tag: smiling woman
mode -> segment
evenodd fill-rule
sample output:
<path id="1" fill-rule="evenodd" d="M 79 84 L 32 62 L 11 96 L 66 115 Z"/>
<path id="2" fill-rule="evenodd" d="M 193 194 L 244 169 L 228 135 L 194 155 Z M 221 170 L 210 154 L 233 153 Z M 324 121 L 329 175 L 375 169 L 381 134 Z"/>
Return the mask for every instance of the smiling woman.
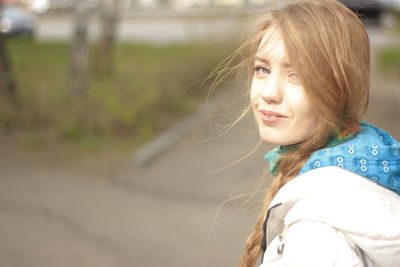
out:
<path id="1" fill-rule="evenodd" d="M 293 2 L 265 14 L 254 34 L 246 43 L 250 45 L 250 54 L 243 63 L 248 67 L 250 82 L 250 105 L 255 117 L 261 139 L 277 146 L 264 156 L 274 179 L 265 197 L 264 205 L 252 233 L 247 240 L 240 266 L 255 266 L 261 258 L 261 266 L 278 267 L 400 266 L 400 143 L 383 130 L 360 120 L 367 109 L 369 90 L 370 47 L 367 33 L 360 19 L 344 5 L 334 0 L 302 0 Z"/>

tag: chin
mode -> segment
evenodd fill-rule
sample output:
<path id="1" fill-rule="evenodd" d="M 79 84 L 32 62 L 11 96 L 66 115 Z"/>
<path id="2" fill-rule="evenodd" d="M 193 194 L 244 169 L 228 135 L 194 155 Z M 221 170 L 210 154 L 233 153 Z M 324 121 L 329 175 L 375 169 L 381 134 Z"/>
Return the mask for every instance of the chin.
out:
<path id="1" fill-rule="evenodd" d="M 261 139 L 265 142 L 274 145 L 285 145 L 286 142 L 284 140 L 286 139 L 282 136 L 280 136 L 277 134 L 272 133 L 268 131 L 268 132 L 260 130 L 259 134 Z"/>
<path id="2" fill-rule="evenodd" d="M 291 136 L 287 136 L 286 134 L 279 131 L 280 132 L 268 131 L 264 131 L 260 129 L 259 133 L 260 137 L 264 142 L 277 146 L 286 146 L 299 143 L 302 141 L 297 140 Z"/>

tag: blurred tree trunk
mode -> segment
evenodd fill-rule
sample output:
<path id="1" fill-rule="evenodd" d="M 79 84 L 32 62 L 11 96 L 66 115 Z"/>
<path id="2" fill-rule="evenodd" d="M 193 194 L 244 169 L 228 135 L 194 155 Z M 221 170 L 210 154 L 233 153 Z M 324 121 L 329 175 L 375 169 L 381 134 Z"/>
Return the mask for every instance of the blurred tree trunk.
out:
<path id="1" fill-rule="evenodd" d="M 0 91 L 8 97 L 15 109 L 18 105 L 18 101 L 16 83 L 14 79 L 13 74 L 12 68 L 8 53 L 6 46 L 6 42 L 4 34 L 0 33 Z M 0 0 L 0 10 L 2 10 L 2 4 L 3 0 Z"/>
<path id="2" fill-rule="evenodd" d="M 70 77 L 70 82 L 73 92 L 80 93 L 87 91 L 87 80 L 88 54 L 88 26 L 90 18 L 91 11 L 90 6 L 88 0 L 74 0 L 74 29 L 71 50 Z"/>
<path id="3" fill-rule="evenodd" d="M 96 56 L 94 60 L 94 65 L 95 73 L 99 75 L 111 75 L 114 71 L 114 51 L 115 39 L 119 14 L 119 8 L 120 0 L 102 0 L 100 11 L 100 16 L 101 34 L 99 43 L 96 52 Z"/>

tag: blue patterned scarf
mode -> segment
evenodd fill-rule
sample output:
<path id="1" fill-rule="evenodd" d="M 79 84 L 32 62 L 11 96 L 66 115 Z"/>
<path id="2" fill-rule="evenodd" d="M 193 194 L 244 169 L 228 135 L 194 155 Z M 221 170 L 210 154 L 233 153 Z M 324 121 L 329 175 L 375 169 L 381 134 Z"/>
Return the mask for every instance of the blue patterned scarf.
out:
<path id="1" fill-rule="evenodd" d="M 300 171 L 299 175 L 311 170 L 322 167 L 331 166 L 335 166 L 343 168 L 363 176 L 399 194 L 400 194 L 400 143 L 384 131 L 368 123 L 362 122 L 360 125 L 362 130 L 358 133 L 345 136 L 340 135 L 329 143 L 326 148 L 315 151 Z M 264 157 L 269 164 L 269 169 L 271 174 L 276 175 L 280 172 L 278 166 L 282 154 L 296 148 L 297 144 L 292 146 L 284 147 L 279 146 L 267 153 Z"/>

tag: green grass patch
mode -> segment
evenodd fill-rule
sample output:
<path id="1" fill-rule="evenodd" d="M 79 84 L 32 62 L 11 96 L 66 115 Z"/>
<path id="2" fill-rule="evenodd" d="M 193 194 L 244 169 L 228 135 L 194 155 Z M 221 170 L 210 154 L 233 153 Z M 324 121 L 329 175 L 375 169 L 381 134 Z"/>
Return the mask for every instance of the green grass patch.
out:
<path id="1" fill-rule="evenodd" d="M 12 112 L 7 108 L 0 108 L 0 127 L 10 126 L 32 132 L 45 130 L 51 136 L 55 136 L 61 140 L 68 142 L 85 143 L 88 147 L 97 142 L 93 141 L 116 137 L 126 137 L 132 139 L 135 144 L 143 143 L 172 125 L 179 119 L 194 111 L 204 99 L 209 89 L 209 82 L 203 83 L 205 77 L 232 51 L 227 47 L 198 44 L 159 46 L 126 43 L 117 45 L 115 51 L 115 70 L 112 74 L 100 76 L 94 74 L 93 58 L 95 49 L 91 48 L 89 79 L 88 91 L 84 94 L 73 94 L 68 85 L 68 74 L 70 46 L 66 43 L 45 43 L 24 39 L 9 39 L 7 45 L 18 86 L 19 110 Z M 26 139 L 28 143 L 43 143 L 33 134 Z M 7 101 L 3 97 L 2 106 L 7 107 Z"/>
<path id="2" fill-rule="evenodd" d="M 378 59 L 379 65 L 384 74 L 398 77 L 400 74 L 400 48 L 398 47 L 388 47 L 390 48 L 385 48 L 380 50 L 378 54 Z"/>

